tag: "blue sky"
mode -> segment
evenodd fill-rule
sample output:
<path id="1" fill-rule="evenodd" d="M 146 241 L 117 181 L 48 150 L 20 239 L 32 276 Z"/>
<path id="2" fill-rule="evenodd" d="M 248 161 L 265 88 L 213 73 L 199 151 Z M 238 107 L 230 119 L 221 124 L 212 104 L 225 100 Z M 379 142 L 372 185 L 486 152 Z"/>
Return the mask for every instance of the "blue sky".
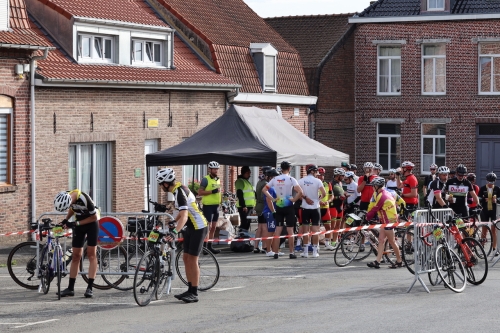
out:
<path id="1" fill-rule="evenodd" d="M 286 16 L 291 15 L 309 15 L 360 12 L 370 5 L 370 0 L 244 0 L 256 13 L 262 17 Z"/>

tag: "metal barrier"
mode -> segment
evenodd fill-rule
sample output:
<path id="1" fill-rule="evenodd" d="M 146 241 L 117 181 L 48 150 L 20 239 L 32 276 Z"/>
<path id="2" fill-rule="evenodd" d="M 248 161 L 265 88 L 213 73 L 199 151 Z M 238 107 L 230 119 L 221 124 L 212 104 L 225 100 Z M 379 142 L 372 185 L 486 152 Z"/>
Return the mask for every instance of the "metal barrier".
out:
<path id="1" fill-rule="evenodd" d="M 137 265 L 144 252 L 148 250 L 148 242 L 140 238 L 148 237 L 141 232 L 144 230 L 150 230 L 156 225 L 165 228 L 169 221 L 175 220 L 169 213 L 128 212 L 118 213 L 111 212 L 101 213 L 100 222 L 100 235 L 98 239 L 98 270 L 96 279 L 94 283 L 100 285 L 112 285 L 120 279 L 124 280 L 122 276 L 128 278 L 133 277 Z M 65 218 L 66 213 L 48 212 L 40 215 L 38 221 L 40 221 L 44 218 L 50 217 L 56 225 Z M 59 241 L 63 247 L 63 252 L 68 255 L 67 249 L 72 247 L 66 244 L 68 236 Z M 40 261 L 40 237 L 36 237 L 37 245 L 37 267 L 39 267 Z M 111 222 L 111 229 L 116 226 L 116 230 L 104 230 L 103 221 L 109 222 Z M 88 268 L 88 261 L 84 258 L 81 265 L 86 269 Z M 89 273 L 83 270 L 78 273 L 85 276 Z M 110 216 L 114 219 L 105 219 Z"/>
<path id="2" fill-rule="evenodd" d="M 447 209 L 433 209 L 432 213 L 437 220 L 431 217 L 428 210 L 416 210 L 413 216 L 414 227 L 413 248 L 415 261 L 414 265 L 415 277 L 407 292 L 409 293 L 417 281 L 418 281 L 429 294 L 430 292 L 420 275 L 425 274 L 425 275 L 436 270 L 433 259 L 434 253 L 437 246 L 436 240 L 431 236 L 426 239 L 429 242 L 433 244 L 430 246 L 426 245 L 419 237 L 433 231 L 435 225 L 444 220 L 448 214 L 453 214 L 452 209 Z M 444 235 L 451 246 L 454 246 L 454 237 L 445 229 Z"/>

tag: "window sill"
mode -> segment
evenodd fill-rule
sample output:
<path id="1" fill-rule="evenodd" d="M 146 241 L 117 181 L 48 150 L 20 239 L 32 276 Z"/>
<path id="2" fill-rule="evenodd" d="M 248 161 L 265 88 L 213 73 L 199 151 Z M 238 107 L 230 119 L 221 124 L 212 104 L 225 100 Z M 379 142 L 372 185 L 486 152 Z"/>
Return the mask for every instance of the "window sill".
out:
<path id="1" fill-rule="evenodd" d="M 102 64 L 107 65 L 116 64 L 115 62 L 110 60 L 108 61 L 96 59 L 80 59 L 82 58 L 78 59 L 78 63 L 81 64 Z"/>
<path id="2" fill-rule="evenodd" d="M 434 97 L 439 97 L 446 96 L 446 93 L 421 93 L 421 96 Z"/>
<path id="3" fill-rule="evenodd" d="M 484 93 L 478 93 L 478 96 L 481 97 L 489 97 L 500 96 L 500 92 L 490 93 L 486 93 L 482 92 Z"/>
<path id="4" fill-rule="evenodd" d="M 0 193 L 15 192 L 18 190 L 18 186 L 10 185 L 0 185 Z"/>
<path id="5" fill-rule="evenodd" d="M 166 66 L 154 64 L 142 63 L 136 63 L 132 62 L 131 66 L 134 67 L 148 68 L 165 69 L 169 69 Z"/>
<path id="6" fill-rule="evenodd" d="M 377 97 L 401 97 L 402 95 L 401 93 L 385 94 L 381 93 L 377 93 Z"/>

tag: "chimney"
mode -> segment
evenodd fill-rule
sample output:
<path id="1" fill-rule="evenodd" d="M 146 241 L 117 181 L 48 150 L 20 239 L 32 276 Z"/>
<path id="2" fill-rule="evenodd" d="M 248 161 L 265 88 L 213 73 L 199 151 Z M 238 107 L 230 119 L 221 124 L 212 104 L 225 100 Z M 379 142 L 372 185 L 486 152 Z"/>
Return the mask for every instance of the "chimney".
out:
<path id="1" fill-rule="evenodd" d="M 0 0 L 0 31 L 8 30 L 9 26 L 9 11 L 10 13 L 9 6 L 9 0 Z"/>

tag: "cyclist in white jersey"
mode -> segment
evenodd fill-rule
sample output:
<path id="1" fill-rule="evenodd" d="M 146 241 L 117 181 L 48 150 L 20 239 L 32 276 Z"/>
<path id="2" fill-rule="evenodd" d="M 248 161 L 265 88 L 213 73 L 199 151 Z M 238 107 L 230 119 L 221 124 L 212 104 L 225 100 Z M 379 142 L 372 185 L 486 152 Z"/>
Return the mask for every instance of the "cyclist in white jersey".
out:
<path id="1" fill-rule="evenodd" d="M 357 183 L 354 179 L 355 174 L 351 171 L 345 173 L 345 177 L 344 180 L 347 185 L 347 189 L 346 191 L 348 195 L 347 198 L 347 203 L 348 205 L 346 210 L 346 214 L 352 213 L 356 204 L 358 204 L 360 197 L 361 193 L 357 192 L 357 187 L 358 187 Z"/>
<path id="2" fill-rule="evenodd" d="M 296 218 L 293 203 L 303 196 L 303 192 L 296 179 L 290 176 L 291 163 L 287 161 L 283 161 L 281 164 L 281 168 L 282 174 L 273 178 L 263 189 L 262 191 L 267 197 L 276 202 L 276 208 L 273 212 L 276 222 L 276 227 L 275 236 L 279 236 L 286 221 L 286 224 L 288 235 L 293 235 L 296 222 Z M 294 237 L 288 238 L 290 254 L 290 259 L 295 259 L 296 257 L 294 253 Z M 273 241 L 273 252 L 275 253 L 274 258 L 278 260 L 279 246 L 279 240 L 278 238 Z M 271 196 L 268 191 L 272 187 L 276 193 L 276 200 Z M 291 195 L 293 190 L 295 190 L 295 196 Z"/>
<path id="3" fill-rule="evenodd" d="M 389 177 L 386 182 L 386 188 L 390 190 L 396 191 L 397 189 L 396 170 L 394 169 L 390 169 L 389 172 Z"/>

